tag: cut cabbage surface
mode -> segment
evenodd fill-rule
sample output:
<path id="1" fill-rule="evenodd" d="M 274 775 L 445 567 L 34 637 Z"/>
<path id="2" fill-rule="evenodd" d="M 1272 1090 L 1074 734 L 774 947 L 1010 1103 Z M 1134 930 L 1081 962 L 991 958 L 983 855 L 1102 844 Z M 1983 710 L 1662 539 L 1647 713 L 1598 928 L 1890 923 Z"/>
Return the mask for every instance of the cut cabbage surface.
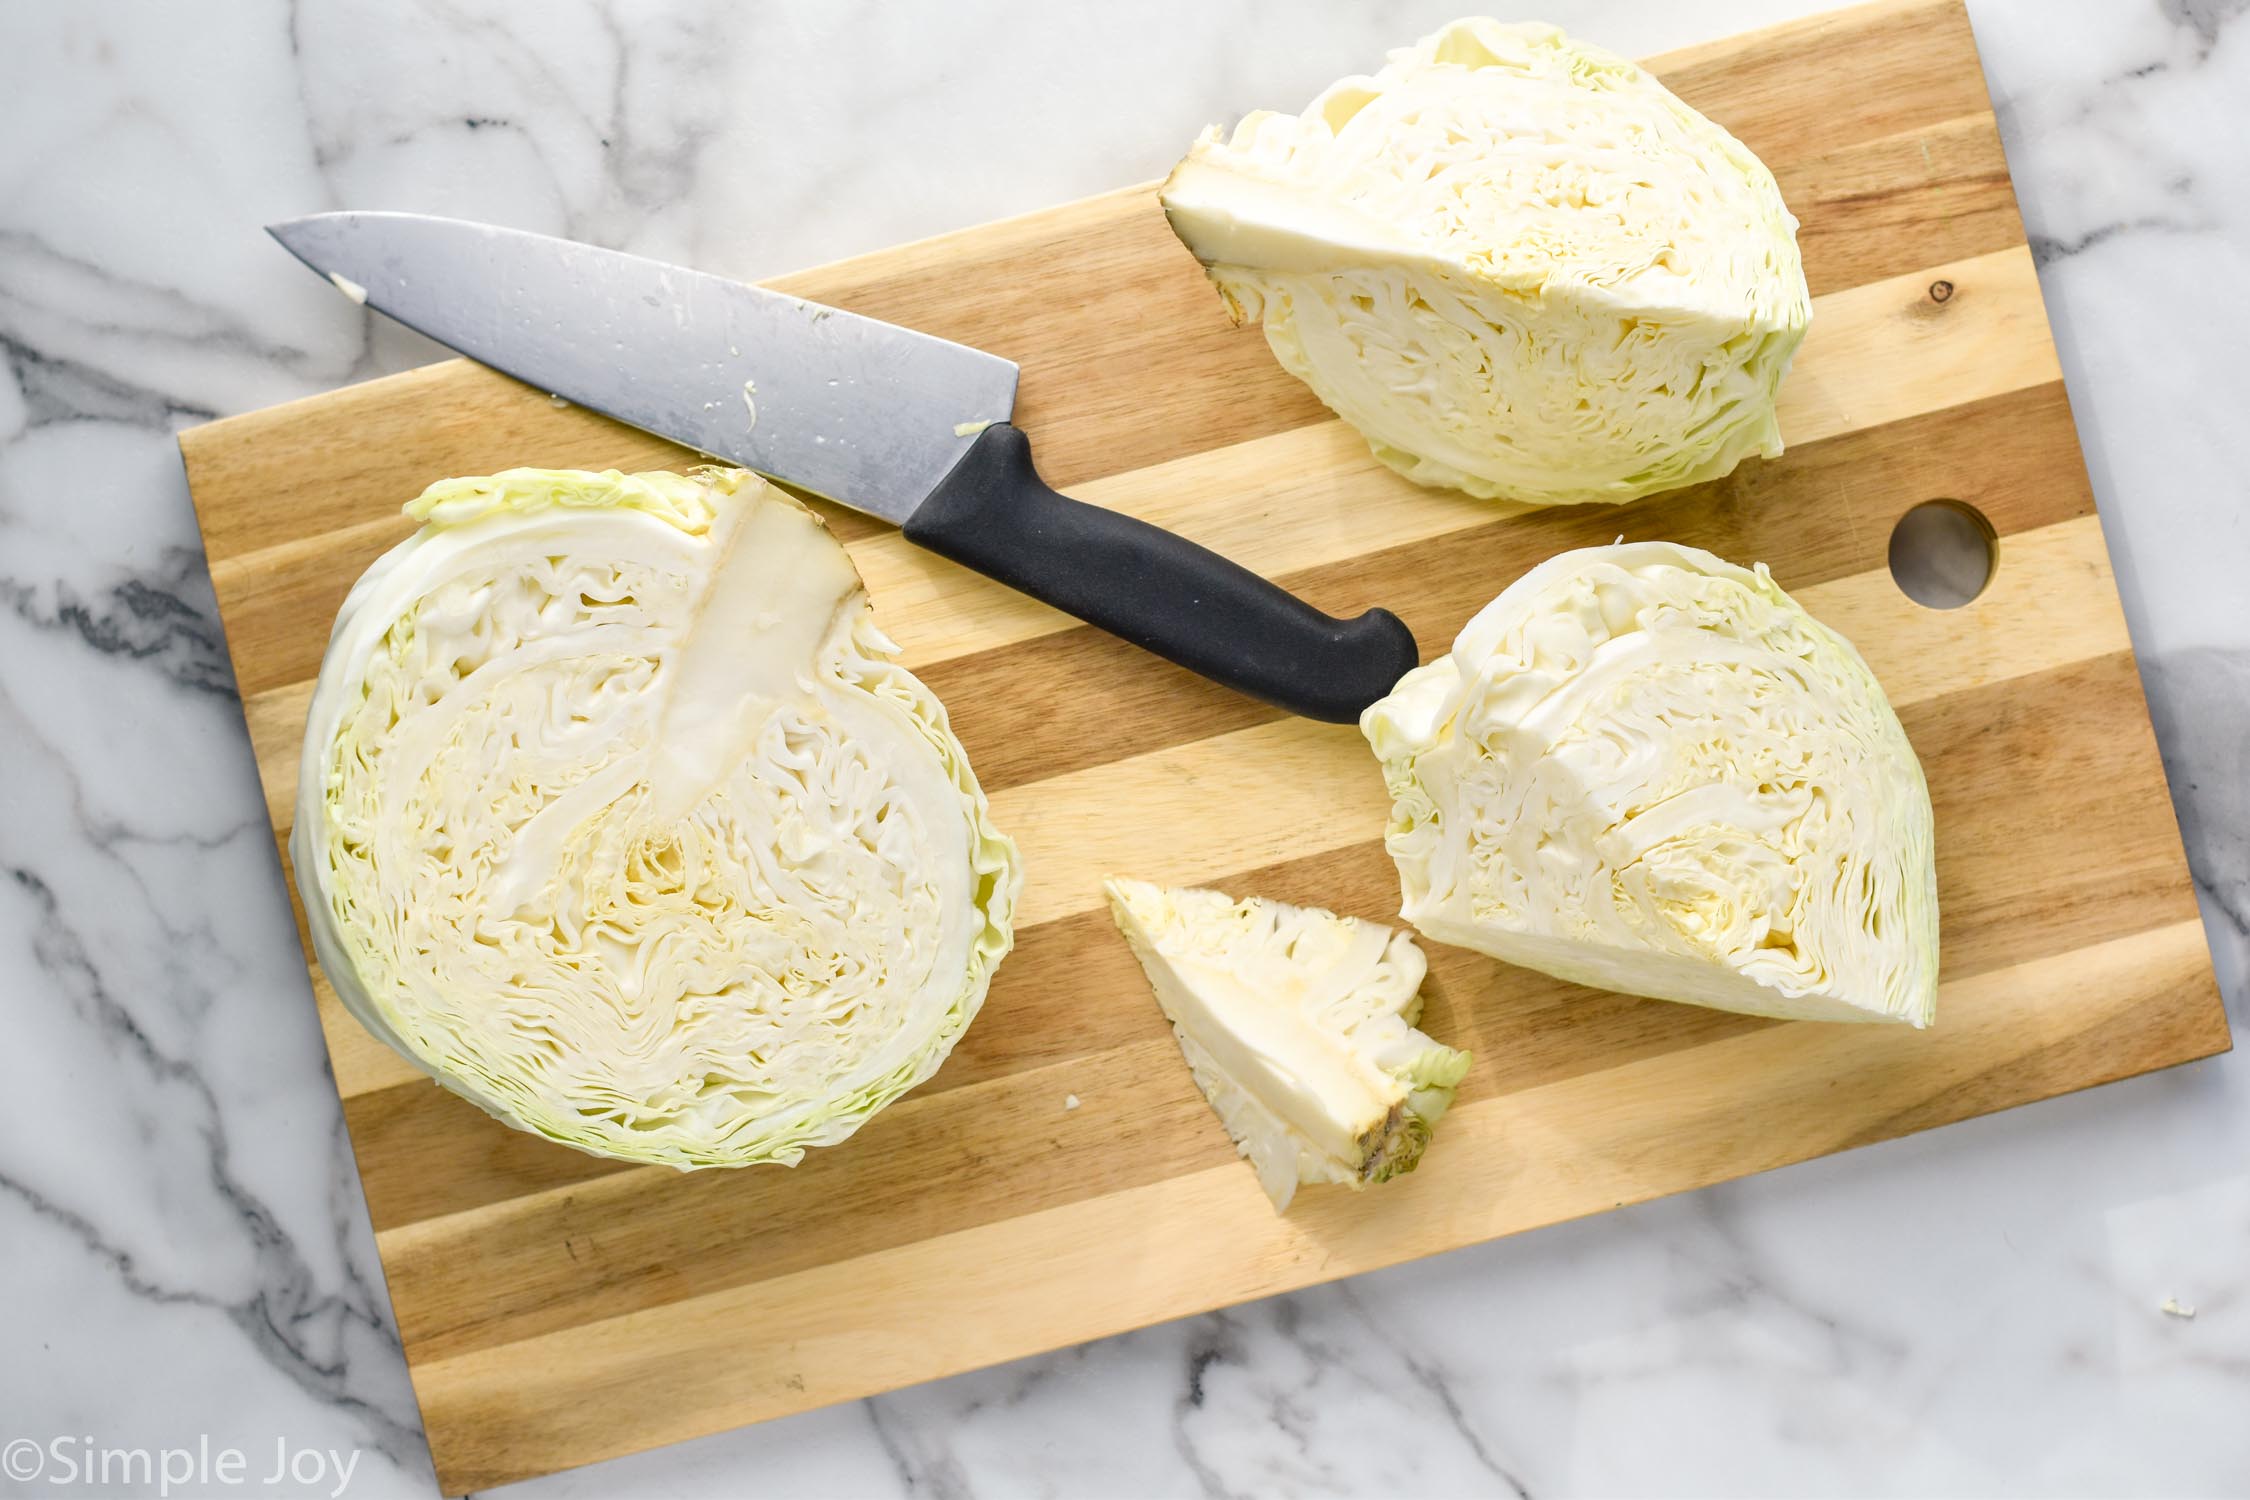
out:
<path id="1" fill-rule="evenodd" d="M 406 509 L 423 527 L 367 570 L 340 611 L 308 717 L 291 853 L 317 955 L 343 1003 L 372 1033 L 506 1123 L 592 1153 L 683 1168 L 797 1160 L 808 1147 L 835 1143 L 936 1069 L 977 1011 L 1010 938 L 1020 871 L 935 697 L 892 659 L 850 558 L 812 512 L 756 477 L 734 470 L 636 474 L 518 470 L 437 484 Z"/>
<path id="2" fill-rule="evenodd" d="M 1286 1208 L 1299 1183 L 1340 1183 L 1356 1189 L 1415 1169 L 1471 1061 L 1467 1053 L 1441 1045 L 1416 1029 L 1426 962 L 1409 935 L 1374 923 L 1255 897 L 1241 901 L 1207 889 L 1165 889 L 1141 881 L 1113 879 L 1106 884 L 1116 920 L 1146 971 L 1197 1083 L 1278 1210 Z"/>
<path id="3" fill-rule="evenodd" d="M 1378 460 L 1421 483 L 1536 504 L 1619 502 L 1728 474 L 1746 456 L 1781 452 L 1774 397 L 1811 316 L 1795 228 L 1771 174 L 1749 150 L 1629 61 L 1577 42 L 1552 26 L 1465 19 L 1392 54 L 1377 74 L 1340 80 L 1298 115 L 1253 111 L 1228 138 L 1209 129 L 1162 187 L 1170 224 L 1208 270 L 1238 322 L 1261 320 L 1277 359 L 1368 440 Z"/>
<path id="4" fill-rule="evenodd" d="M 1467 624 L 1449 655 L 1411 672 L 1361 719 L 1395 800 L 1387 844 L 1402 876 L 1403 915 L 1425 934 L 1589 986 L 1776 1017 L 1930 1023 L 1938 984 L 1938 917 L 1930 798 L 1917 757 L 1875 677 L 1851 644 L 1796 605 L 1768 576 L 1685 546 L 1639 543 L 1566 552 L 1526 574 Z"/>

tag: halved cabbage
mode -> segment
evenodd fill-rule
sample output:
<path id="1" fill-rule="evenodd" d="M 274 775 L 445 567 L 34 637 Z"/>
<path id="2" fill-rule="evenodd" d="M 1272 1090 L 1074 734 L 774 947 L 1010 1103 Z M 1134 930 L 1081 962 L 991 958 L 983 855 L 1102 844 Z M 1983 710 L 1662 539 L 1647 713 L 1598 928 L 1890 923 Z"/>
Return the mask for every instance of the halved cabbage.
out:
<path id="1" fill-rule="evenodd" d="M 1339 1183 L 1358 1189 L 1415 1169 L 1470 1063 L 1468 1054 L 1439 1044 L 1416 1029 L 1426 962 L 1409 936 L 1375 923 L 1259 898 L 1239 901 L 1208 889 L 1166 889 L 1141 881 L 1111 879 L 1106 886 L 1117 922 L 1147 973 L 1197 1083 L 1276 1206 L 1285 1210 L 1299 1183 Z"/>
<path id="2" fill-rule="evenodd" d="M 1368 440 L 1377 459 L 1418 482 L 1531 503 L 1619 502 L 1728 474 L 1745 456 L 1781 452 L 1774 396 L 1809 321 L 1810 305 L 1791 218 L 1771 175 L 1750 151 L 1627 60 L 1574 41 L 1552 26 L 1465 19 L 1394 53 L 1375 76 L 1341 79 L 1298 116 L 1255 111 L 1228 138 L 1207 130 L 1162 188 L 1170 224 L 1208 270 L 1239 323 L 1261 318 L 1277 359 Z"/>
<path id="3" fill-rule="evenodd" d="M 341 608 L 308 717 L 291 853 L 315 949 L 341 1000 L 366 1027 L 437 1078 L 509 1124 L 591 1153 L 684 1168 L 798 1160 L 807 1147 L 835 1143 L 936 1069 L 977 1011 L 1010 938 L 1020 871 L 936 699 L 891 657 L 851 560 L 812 512 L 757 478 L 734 470 L 628 475 L 524 470 L 439 483 L 406 508 L 424 526 L 368 569 Z"/>
<path id="4" fill-rule="evenodd" d="M 1846 639 L 1810 617 L 1759 568 L 1747 571 L 1700 550 L 1658 542 L 1569 551 L 1532 570 L 1473 618 L 1447 656 L 1411 672 L 1361 719 L 1395 801 L 1387 843 L 1402 876 L 1404 916 L 1427 935 L 1595 987 L 1769 1016 L 1929 1024 L 1935 1012 L 1938 920 L 1930 794 L 1905 732 L 1868 666 Z"/>

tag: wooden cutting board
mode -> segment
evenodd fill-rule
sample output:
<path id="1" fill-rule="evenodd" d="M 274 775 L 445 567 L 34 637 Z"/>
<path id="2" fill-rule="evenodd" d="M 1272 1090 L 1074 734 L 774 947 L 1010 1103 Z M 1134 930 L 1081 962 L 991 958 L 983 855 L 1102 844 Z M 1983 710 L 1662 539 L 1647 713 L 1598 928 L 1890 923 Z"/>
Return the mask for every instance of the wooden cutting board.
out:
<path id="1" fill-rule="evenodd" d="M 1427 1030 L 1473 1051 L 1477 1063 L 1421 1172 L 1373 1193 L 1309 1190 L 1277 1218 L 1200 1098 L 1100 897 L 1105 873 L 1206 884 L 1396 920 L 1381 776 L 1355 730 L 1283 719 L 835 512 L 887 628 L 945 703 L 1029 869 L 1017 941 L 984 1012 L 940 1074 L 851 1139 L 796 1168 L 686 1174 L 601 1161 L 504 1128 L 412 1071 L 314 987 L 406 1353 L 445 1490 L 479 1488 L 1016 1357 L 1769 1168 L 2221 1051 L 2229 1036 L 2044 311 L 1966 16 L 1952 0 L 1861 8 L 1656 59 L 1652 69 L 1769 162 L 1797 214 L 1817 316 L 1783 396 L 1786 457 L 1629 508 L 1518 514 L 1400 481 L 1273 363 L 1257 330 L 1233 330 L 1145 186 L 787 278 L 789 290 L 1014 356 L 1023 365 L 1021 418 L 1052 482 L 1207 542 L 1339 614 L 1388 604 L 1438 653 L 1472 612 L 1539 559 L 1616 537 L 1673 539 L 1770 566 L 1784 587 L 1863 648 L 1927 766 L 1937 815 L 1945 984 L 1933 1032 L 1772 1022 L 1592 993 L 1433 943 Z M 434 478 L 519 466 L 655 468 L 689 455 L 457 361 L 185 432 L 182 445 L 277 837 L 286 841 L 302 717 L 333 613 L 360 569 L 409 530 L 398 508 Z M 1889 535 L 1908 507 L 1941 496 L 1974 505 L 2001 536 L 1995 579 L 1968 608 L 1936 612 L 1906 600 L 1885 568 Z"/>

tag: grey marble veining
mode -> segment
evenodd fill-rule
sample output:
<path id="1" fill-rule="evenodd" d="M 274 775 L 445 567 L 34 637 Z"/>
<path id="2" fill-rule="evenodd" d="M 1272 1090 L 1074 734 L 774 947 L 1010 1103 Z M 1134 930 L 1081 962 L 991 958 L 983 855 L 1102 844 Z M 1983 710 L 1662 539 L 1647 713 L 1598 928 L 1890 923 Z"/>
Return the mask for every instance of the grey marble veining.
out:
<path id="1" fill-rule="evenodd" d="M 1462 8 L 1457 3 L 1053 5 L 431 3 L 21 4 L 0 8 L 0 1048 L 0 1442 L 80 1433 L 110 1446 L 237 1445 L 262 1477 L 276 1447 L 359 1453 L 347 1494 L 428 1494 L 432 1483 L 279 878 L 172 437 L 178 427 L 426 361 L 433 347 L 344 303 L 264 239 L 264 221 L 339 205 L 460 213 L 760 276 L 1155 176 L 1200 125 L 1258 103 L 1290 104 Z M 664 1495 L 2242 1493 L 2250 1464 L 2250 1063 L 2230 1057 L 1312 1291 L 524 1485 L 529 1495 Z M 2250 297 L 2250 21 L 2240 0 L 2012 2 L 1972 7 L 2231 1009 L 2242 1025 L 2250 924 Z M 1650 52 L 1818 8 L 1795 0 L 1591 0 L 1545 13 L 1626 52 Z"/>

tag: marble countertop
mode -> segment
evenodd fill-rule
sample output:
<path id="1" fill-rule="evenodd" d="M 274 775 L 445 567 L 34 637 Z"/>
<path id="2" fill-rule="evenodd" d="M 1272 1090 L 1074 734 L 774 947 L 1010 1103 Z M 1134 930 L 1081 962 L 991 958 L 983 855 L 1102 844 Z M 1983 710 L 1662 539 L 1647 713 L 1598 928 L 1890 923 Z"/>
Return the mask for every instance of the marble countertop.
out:
<path id="1" fill-rule="evenodd" d="M 242 1490 L 293 1458 L 306 1493 L 427 1494 L 433 1485 L 259 797 L 172 434 L 183 426 L 426 361 L 434 347 L 354 310 L 264 239 L 265 221 L 338 205 L 444 211 L 578 237 L 746 276 L 769 274 L 1159 175 L 1198 126 L 1258 103 L 1293 105 L 1462 8 L 1462 0 L 1084 6 L 977 0 L 940 7 L 509 0 L 171 5 L 28 0 L 0 19 L 0 1090 L 0 1445 L 243 1450 Z M 2243 1493 L 2250 1471 L 2250 1054 L 2238 1054 L 1319 1289 L 520 1486 L 524 1495 Z M 2250 20 L 2242 0 L 2020 1 L 1972 8 L 2235 1024 L 2250 1022 L 2250 420 Z M 1819 8 L 1793 0 L 1554 0 L 1545 14 L 1619 50 L 1643 54 Z M 35 1481 L 9 1446 L 0 1492 L 73 1493 L 54 1463 Z"/>

